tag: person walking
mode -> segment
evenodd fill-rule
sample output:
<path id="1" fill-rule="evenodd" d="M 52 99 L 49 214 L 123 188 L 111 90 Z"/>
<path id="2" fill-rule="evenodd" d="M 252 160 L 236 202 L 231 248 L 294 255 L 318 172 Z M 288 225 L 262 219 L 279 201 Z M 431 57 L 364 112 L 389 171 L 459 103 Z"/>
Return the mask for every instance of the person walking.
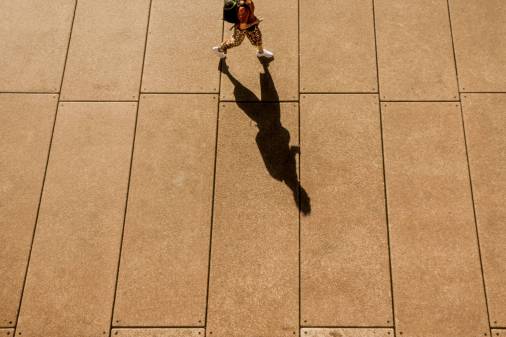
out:
<path id="1" fill-rule="evenodd" d="M 228 49 L 239 46 L 243 41 L 246 36 L 252 45 L 257 47 L 257 57 L 273 58 L 274 54 L 270 51 L 263 48 L 262 38 L 262 34 L 259 28 L 260 20 L 254 15 L 255 6 L 252 0 L 225 0 L 224 11 L 224 20 L 234 24 L 233 28 L 233 33 L 231 37 L 220 45 L 212 48 L 215 53 L 222 59 L 226 58 L 226 53 Z"/>

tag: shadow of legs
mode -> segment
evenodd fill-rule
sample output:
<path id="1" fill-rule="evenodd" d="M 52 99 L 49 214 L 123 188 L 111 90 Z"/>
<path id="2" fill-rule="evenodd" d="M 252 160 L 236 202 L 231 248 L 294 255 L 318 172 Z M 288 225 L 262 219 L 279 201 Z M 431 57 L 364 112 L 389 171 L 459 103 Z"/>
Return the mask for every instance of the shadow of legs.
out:
<path id="1" fill-rule="evenodd" d="M 275 179 L 283 182 L 289 187 L 293 194 L 296 205 L 304 215 L 309 215 L 311 211 L 310 199 L 307 193 L 300 184 L 297 173 L 296 155 L 300 153 L 299 147 L 294 146 L 290 146 L 290 134 L 288 130 L 282 126 L 280 116 L 280 105 L 279 96 L 269 71 L 269 63 L 263 63 L 264 73 L 260 73 L 261 95 L 261 100 L 250 90 L 241 84 L 230 72 L 228 66 L 223 59 L 220 70 L 227 76 L 234 86 L 234 94 L 237 104 L 246 114 L 251 119 L 256 123 L 259 130 L 255 139 L 266 168 L 271 176 Z"/>

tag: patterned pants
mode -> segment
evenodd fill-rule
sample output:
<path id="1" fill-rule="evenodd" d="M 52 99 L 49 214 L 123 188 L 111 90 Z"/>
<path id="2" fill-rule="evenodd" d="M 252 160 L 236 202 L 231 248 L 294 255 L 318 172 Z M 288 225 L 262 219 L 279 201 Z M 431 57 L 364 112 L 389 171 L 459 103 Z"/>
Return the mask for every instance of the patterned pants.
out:
<path id="1" fill-rule="evenodd" d="M 239 46 L 243 41 L 246 35 L 251 44 L 255 46 L 260 50 L 262 49 L 262 35 L 258 25 L 256 25 L 246 30 L 240 30 L 234 26 L 234 31 L 232 36 L 228 40 L 224 42 L 220 45 L 220 51 L 225 51 L 231 48 Z"/>

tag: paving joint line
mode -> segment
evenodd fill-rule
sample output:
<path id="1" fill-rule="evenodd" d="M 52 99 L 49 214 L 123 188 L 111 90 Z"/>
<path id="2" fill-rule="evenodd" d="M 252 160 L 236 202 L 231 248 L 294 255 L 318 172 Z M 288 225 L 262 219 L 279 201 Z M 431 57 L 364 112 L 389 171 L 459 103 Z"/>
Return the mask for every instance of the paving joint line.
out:
<path id="1" fill-rule="evenodd" d="M 472 206 L 475 228 L 478 252 L 484 297 L 486 309 L 488 325 L 488 333 L 492 334 L 491 322 L 490 317 L 486 284 L 483 267 L 482 257 L 478 226 L 477 222 L 476 209 L 475 205 L 471 171 L 469 158 L 469 154 L 467 140 L 462 102 L 462 95 L 460 91 L 460 82 L 455 47 L 452 21 L 451 16 L 451 9 L 449 0 L 447 0 L 447 7 L 453 53 L 457 84 L 457 88 L 459 88 L 460 113 L 464 143 L 468 172 L 469 183 Z"/>
<path id="2" fill-rule="evenodd" d="M 487 318 L 488 324 L 488 328 L 490 335 L 492 332 L 492 326 L 490 316 L 489 304 L 487 292 L 486 282 L 484 273 L 482 253 L 480 239 L 477 217 L 474 196 L 474 190 L 472 180 L 472 174 L 470 165 L 469 154 L 466 131 L 465 126 L 465 122 L 463 108 L 462 104 L 460 104 L 460 113 L 464 143 L 468 175 L 469 184 L 471 201 L 473 213 L 474 227 L 478 252 L 480 267 L 483 291 L 486 309 Z"/>
<path id="3" fill-rule="evenodd" d="M 112 329 L 118 330 L 123 329 L 123 330 L 128 329 L 136 330 L 137 329 L 205 329 L 205 325 L 114 325 L 113 324 Z"/>
<path id="4" fill-rule="evenodd" d="M 380 98 L 379 102 L 382 103 L 456 103 L 460 102 L 460 98 L 459 100 L 381 100 Z"/>
<path id="5" fill-rule="evenodd" d="M 302 129 L 301 120 L 301 76 L 300 71 L 301 73 L 300 45 L 301 47 L 300 38 L 301 40 L 300 31 L 300 9 L 301 1 L 298 0 L 297 5 L 297 13 L 298 17 L 297 26 L 298 43 L 297 45 L 298 51 L 297 55 L 298 67 L 297 75 L 298 74 L 298 102 L 297 106 L 298 116 L 298 142 L 299 150 L 298 173 L 298 180 L 299 182 L 297 187 L 298 195 L 298 267 L 298 333 L 300 334 L 302 319 L 302 232 L 301 209 L 302 203 L 301 199 L 302 181 L 302 173 L 301 169 L 302 155 L 301 127 Z"/>
<path id="6" fill-rule="evenodd" d="M 472 94 L 470 95 L 477 94 L 481 94 L 485 95 L 490 94 L 490 95 L 499 94 L 506 94 L 506 91 L 502 92 L 504 91 L 460 91 L 460 94 Z"/>
<path id="7" fill-rule="evenodd" d="M 301 326 L 301 329 L 393 329 L 394 327 L 395 326 L 389 325 L 390 326 L 374 325 L 303 325 L 305 326 Z"/>
<path id="8" fill-rule="evenodd" d="M 220 116 L 220 109 L 221 83 L 222 75 L 221 68 L 223 64 L 223 60 L 220 59 L 219 68 L 220 70 L 218 76 L 218 87 L 217 100 L 216 113 L 217 111 L 216 119 L 215 142 L 215 146 L 213 176 L 213 184 L 211 200 L 211 213 L 209 235 L 208 263 L 206 291 L 206 304 L 204 316 L 204 324 L 205 334 L 207 334 L 208 318 L 209 299 L 210 287 L 211 271 L 212 255 L 212 243 L 214 223 L 215 205 L 216 179 L 218 155 L 219 122 Z M 221 34 L 221 39 L 223 42 L 224 36 L 224 32 L 225 26 L 224 21 L 222 21 Z"/>
<path id="9" fill-rule="evenodd" d="M 73 16 L 71 23 L 70 31 L 67 46 L 64 65 L 62 73 L 60 85 L 58 93 L 59 93 L 59 103 L 60 101 L 62 91 L 68 61 L 68 57 L 70 49 L 74 26 L 79 0 L 75 0 L 75 2 Z"/>
<path id="10" fill-rule="evenodd" d="M 215 144 L 214 149 L 213 177 L 213 183 L 211 201 L 211 214 L 210 221 L 209 238 L 208 261 L 207 279 L 206 286 L 206 305 L 204 317 L 204 327 L 207 327 L 208 311 L 209 299 L 210 283 L 211 273 L 212 251 L 212 242 L 214 222 L 215 206 L 216 181 L 218 146 L 219 129 L 220 107 L 220 102 L 217 98 L 216 117 Z M 221 82 L 221 79 L 218 81 Z"/>
<path id="11" fill-rule="evenodd" d="M 59 100 L 60 103 L 137 103 L 140 101 L 138 100 Z"/>
<path id="12" fill-rule="evenodd" d="M 40 92 L 32 91 L 34 92 L 24 91 L 1 91 L 0 94 L 9 94 L 30 95 L 57 95 L 61 92 L 58 91 L 52 92 Z"/>
<path id="13" fill-rule="evenodd" d="M 132 140 L 132 145 L 130 157 L 129 173 L 127 182 L 125 199 L 123 219 L 121 232 L 119 246 L 114 288 L 111 308 L 109 332 L 109 337 L 111 336 L 114 322 L 114 316 L 116 301 L 122 253 L 123 251 L 123 243 L 125 231 L 126 218 L 128 209 L 128 205 L 130 193 L 130 188 L 134 158 L 135 145 L 137 132 L 139 114 L 141 93 L 142 84 L 145 65 L 146 53 L 148 41 L 149 30 L 152 4 L 153 0 L 149 0 L 149 4 L 144 43 L 144 49 L 138 92 L 139 92 L 135 116 Z"/>
<path id="14" fill-rule="evenodd" d="M 238 100 L 240 101 L 232 100 L 219 100 L 220 103 L 239 103 L 258 104 L 268 104 L 287 103 L 299 103 L 299 100 L 286 100 L 272 101 L 268 100 L 262 101 L 246 101 Z"/>
<path id="15" fill-rule="evenodd" d="M 17 311 L 16 317 L 13 328 L 14 330 L 14 334 L 18 333 L 18 326 L 19 318 L 24 297 L 24 293 L 28 277 L 29 268 L 31 260 L 37 227 L 45 184 L 46 180 L 53 141 L 56 126 L 60 100 L 60 94 L 63 83 L 64 75 L 66 68 L 75 19 L 78 2 L 78 0 L 75 0 L 73 14 L 70 26 L 68 39 L 63 69 L 62 70 L 62 74 L 60 82 L 60 91 L 57 93 L 50 93 L 57 97 L 55 112 L 48 148 L 46 159 L 46 163 L 42 180 L 41 189 L 38 202 L 34 225 L 32 232 L 32 237 L 25 270 Z"/>
<path id="16" fill-rule="evenodd" d="M 473 212 L 477 246 L 480 266 L 481 277 L 487 317 L 488 327 L 488 333 L 492 336 L 492 329 L 486 284 L 484 273 L 480 240 L 478 227 L 472 180 L 467 140 L 462 100 L 462 95 L 460 91 L 460 82 L 455 47 L 453 28 L 451 13 L 450 1 L 446 0 L 450 31 L 456 76 L 457 88 L 459 89 L 460 113 L 465 151 L 466 155 L 470 193 Z"/>
<path id="17" fill-rule="evenodd" d="M 348 92 L 342 91 L 321 91 L 323 92 L 315 91 L 304 91 L 299 93 L 302 95 L 379 95 L 379 92 L 374 91 L 362 92 L 352 91 Z"/>
<path id="18" fill-rule="evenodd" d="M 220 93 L 219 91 L 211 92 L 161 92 L 143 91 L 145 92 L 140 92 L 140 95 L 216 95 Z"/>
<path id="19" fill-rule="evenodd" d="M 379 125 L 380 129 L 381 147 L 382 164 L 384 192 L 384 200 L 385 216 L 387 240 L 390 283 L 391 307 L 392 321 L 386 323 L 392 324 L 392 328 L 396 336 L 396 322 L 394 293 L 392 259 L 391 237 L 390 230 L 387 184 L 387 178 L 385 160 L 384 134 L 383 125 L 383 117 L 381 96 L 378 95 Z M 374 34 L 375 55 L 376 63 L 377 84 L 378 92 L 381 93 L 381 88 L 379 70 L 379 61 L 378 57 L 376 19 L 375 0 L 371 0 L 372 4 Z"/>

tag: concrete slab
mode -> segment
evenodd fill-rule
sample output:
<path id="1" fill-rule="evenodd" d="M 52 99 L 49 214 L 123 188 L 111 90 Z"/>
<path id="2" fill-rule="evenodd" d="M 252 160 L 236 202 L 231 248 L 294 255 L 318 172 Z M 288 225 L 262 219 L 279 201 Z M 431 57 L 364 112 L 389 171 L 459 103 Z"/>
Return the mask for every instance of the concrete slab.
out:
<path id="1" fill-rule="evenodd" d="M 301 145 L 303 152 L 301 163 L 302 185 L 311 197 L 314 206 L 310 217 L 301 217 L 301 323 L 306 326 L 393 326 L 387 230 L 384 192 L 379 105 L 377 95 L 303 95 L 301 99 Z"/>
<path id="2" fill-rule="evenodd" d="M 301 335 L 305 337 L 393 337 L 394 333 L 393 329 L 373 328 L 302 328 L 301 331 Z"/>
<path id="3" fill-rule="evenodd" d="M 492 329 L 492 336 L 495 337 L 506 337 L 506 329 Z"/>
<path id="4" fill-rule="evenodd" d="M 460 90 L 474 92 L 486 92 L 499 91 L 506 92 L 506 46 L 505 38 L 506 34 L 506 2 L 499 0 L 479 1 L 449 0 L 451 15 L 456 57 L 458 66 Z"/>
<path id="5" fill-rule="evenodd" d="M 123 248 L 114 319 L 114 324 L 124 326 L 204 326 L 205 316 L 208 270 L 216 129 L 218 104 L 216 95 L 142 95 L 139 113 Z"/>
<path id="6" fill-rule="evenodd" d="M 36 217 L 41 191 L 58 97 L 57 95 L 50 95 L 0 94 L 0 236 L 0 304 L 0 326 L 13 327 L 16 321 Z"/>
<path id="7" fill-rule="evenodd" d="M 481 94 L 477 95 L 463 95 L 463 108 L 473 189 L 474 198 L 478 228 L 480 236 L 480 242 L 491 325 L 496 326 L 506 326 L 506 288 L 505 284 L 506 274 L 506 229 L 504 225 L 506 221 L 506 140 L 505 134 L 506 126 L 506 94 L 486 95 Z"/>
<path id="8" fill-rule="evenodd" d="M 298 311 L 298 214 L 292 191 L 279 180 L 297 174 L 294 152 L 290 150 L 289 145 L 298 144 L 298 106 L 294 103 L 270 104 L 253 103 L 237 105 L 233 103 L 220 104 L 220 115 L 214 223 L 212 241 L 212 255 L 208 310 L 207 336 L 266 337 L 299 335 Z"/>
<path id="9" fill-rule="evenodd" d="M 392 0 L 375 1 L 375 6 L 380 87 L 380 92 L 382 100 L 458 100 L 458 90 L 447 4 L 447 0 L 426 0 L 414 1 Z"/>
<path id="10" fill-rule="evenodd" d="M 211 48 L 220 42 L 223 24 L 222 17 L 223 1 L 219 0 L 205 1 L 197 1 L 175 0 L 170 1 L 160 0 L 153 0 L 151 13 L 142 91 L 147 92 L 172 92 L 176 93 L 189 92 L 197 93 L 208 92 L 218 93 L 219 87 L 218 58 L 212 54 Z"/>
<path id="11" fill-rule="evenodd" d="M 383 108 L 384 143 L 392 261 L 393 285 L 395 304 L 396 333 L 408 336 L 458 337 L 466 335 L 483 336 L 489 329 L 474 220 L 460 110 L 460 105 L 455 103 L 384 103 Z"/>
<path id="12" fill-rule="evenodd" d="M 31 260 L 16 333 L 25 336 L 49 336 L 60 337 L 101 336 L 109 333 L 123 220 L 135 119 L 136 103 L 60 103 L 58 114 Z"/>
<path id="13" fill-rule="evenodd" d="M 48 1 L 42 0 L 20 0 L 16 1 L 0 1 L 0 36 L 2 55 L 0 59 L 0 92 L 59 92 L 74 11 L 75 1 L 61 0 Z"/>
<path id="14" fill-rule="evenodd" d="M 14 329 L 0 329 L 0 336 L 14 336 Z"/>
<path id="15" fill-rule="evenodd" d="M 78 3 L 63 85 L 61 99 L 66 100 L 133 100 L 138 98 L 147 26 L 150 0 L 87 0 Z"/>
<path id="16" fill-rule="evenodd" d="M 368 0 L 347 0 L 335 1 L 313 0 L 315 1 L 300 1 L 300 84 L 302 92 L 377 92 L 376 55 L 375 46 L 373 10 L 372 1 Z"/>
<path id="17" fill-rule="evenodd" d="M 298 100 L 298 83 L 299 79 L 298 70 L 298 1 L 282 1 L 256 0 L 255 5 L 255 14 L 265 20 L 259 25 L 263 36 L 263 43 L 265 48 L 275 53 L 275 60 L 271 62 L 269 68 L 276 86 L 280 100 Z M 227 63 L 230 67 L 230 72 L 245 86 L 259 97 L 261 93 L 261 85 L 258 74 L 263 71 L 263 66 L 256 56 L 256 49 L 245 39 L 242 45 L 228 51 Z M 241 93 L 234 94 L 234 85 L 227 76 L 222 75 L 221 86 L 221 100 L 233 100 L 247 101 L 251 99 Z M 224 39 L 228 39 L 232 32 L 228 30 L 231 24 L 225 23 Z"/>
<path id="18" fill-rule="evenodd" d="M 148 329 L 136 328 L 134 329 L 113 329 L 111 335 L 116 337 L 195 337 L 204 336 L 205 332 L 205 329 L 191 328 L 150 328 Z"/>

